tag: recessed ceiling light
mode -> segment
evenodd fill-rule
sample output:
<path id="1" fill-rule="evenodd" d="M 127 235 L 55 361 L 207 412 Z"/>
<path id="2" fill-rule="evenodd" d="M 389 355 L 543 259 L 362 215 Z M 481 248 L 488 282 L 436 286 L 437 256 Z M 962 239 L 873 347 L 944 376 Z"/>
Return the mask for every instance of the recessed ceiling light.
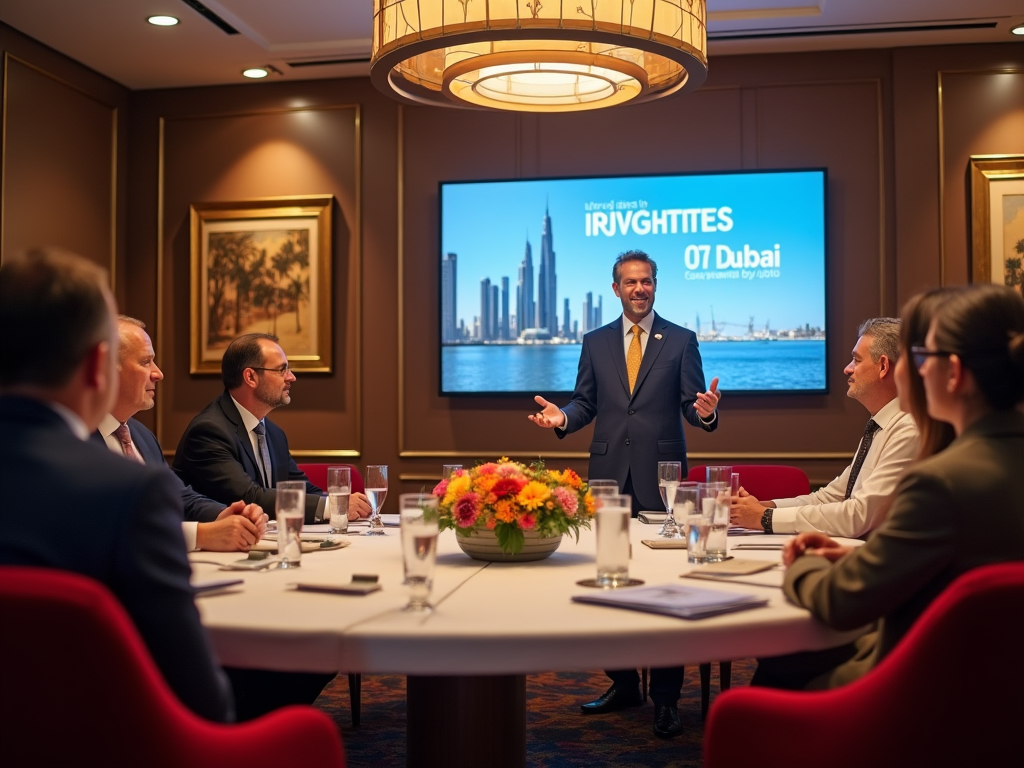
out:
<path id="1" fill-rule="evenodd" d="M 1021 23 L 1012 28 L 1011 31 L 1012 34 L 1020 36 L 1024 36 L 1024 23 Z"/>
<path id="2" fill-rule="evenodd" d="M 242 73 L 246 78 L 258 79 L 266 77 L 269 74 L 267 69 L 261 68 L 251 68 L 243 71 Z"/>
<path id="3" fill-rule="evenodd" d="M 147 21 L 153 25 L 167 27 L 174 26 L 179 23 L 179 19 L 175 17 L 166 15 L 156 15 L 148 17 Z"/>

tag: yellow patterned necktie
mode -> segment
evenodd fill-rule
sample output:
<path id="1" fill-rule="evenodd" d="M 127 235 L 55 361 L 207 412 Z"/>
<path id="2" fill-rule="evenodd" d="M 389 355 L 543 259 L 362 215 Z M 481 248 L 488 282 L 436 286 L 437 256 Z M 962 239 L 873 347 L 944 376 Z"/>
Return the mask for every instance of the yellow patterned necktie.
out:
<path id="1" fill-rule="evenodd" d="M 630 393 L 631 395 L 633 392 L 640 367 L 643 353 L 639 334 L 643 333 L 643 329 L 634 324 L 630 330 L 633 334 L 633 338 L 630 343 L 626 358 L 627 370 Z"/>

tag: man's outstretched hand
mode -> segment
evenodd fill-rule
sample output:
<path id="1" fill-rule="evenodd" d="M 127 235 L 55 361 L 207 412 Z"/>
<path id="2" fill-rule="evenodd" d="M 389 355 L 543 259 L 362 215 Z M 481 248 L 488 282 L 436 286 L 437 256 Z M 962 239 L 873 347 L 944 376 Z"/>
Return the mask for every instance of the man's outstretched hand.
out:
<path id="1" fill-rule="evenodd" d="M 695 404 L 695 408 L 700 417 L 706 420 L 710 418 L 716 409 L 721 396 L 717 389 L 719 381 L 719 377 L 714 377 L 707 392 L 701 393 L 697 393 L 697 398 Z"/>
<path id="2" fill-rule="evenodd" d="M 565 416 L 561 410 L 555 405 L 547 401 L 542 396 L 535 396 L 535 402 L 543 409 L 535 414 L 529 414 L 527 418 L 537 425 L 543 428 L 552 428 L 562 426 L 565 420 Z"/>

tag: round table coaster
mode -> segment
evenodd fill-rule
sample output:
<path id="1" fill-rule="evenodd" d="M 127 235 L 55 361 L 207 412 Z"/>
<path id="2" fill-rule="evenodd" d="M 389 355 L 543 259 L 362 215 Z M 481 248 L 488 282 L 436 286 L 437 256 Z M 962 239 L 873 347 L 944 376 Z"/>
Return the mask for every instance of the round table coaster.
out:
<path id="1" fill-rule="evenodd" d="M 626 587 L 639 586 L 645 583 L 643 580 L 632 578 L 615 586 L 600 584 L 596 578 L 578 580 L 576 584 L 583 587 L 607 589 L 616 589 Z"/>

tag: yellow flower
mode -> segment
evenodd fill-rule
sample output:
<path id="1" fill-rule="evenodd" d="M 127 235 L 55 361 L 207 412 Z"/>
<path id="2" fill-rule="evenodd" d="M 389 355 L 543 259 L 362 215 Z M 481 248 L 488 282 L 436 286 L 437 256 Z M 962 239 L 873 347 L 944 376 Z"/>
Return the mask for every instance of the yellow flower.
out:
<path id="1" fill-rule="evenodd" d="M 594 499 L 590 491 L 588 491 L 584 498 L 585 509 L 588 515 L 593 515 L 595 510 L 595 506 Z"/>
<path id="2" fill-rule="evenodd" d="M 524 508 L 530 510 L 534 510 L 542 506 L 551 494 L 550 490 L 545 484 L 535 481 L 530 481 L 517 496 L 517 502 Z"/>
<path id="3" fill-rule="evenodd" d="M 450 506 L 455 503 L 457 499 L 470 490 L 472 479 L 467 475 L 463 475 L 453 478 L 449 483 L 442 504 Z"/>

